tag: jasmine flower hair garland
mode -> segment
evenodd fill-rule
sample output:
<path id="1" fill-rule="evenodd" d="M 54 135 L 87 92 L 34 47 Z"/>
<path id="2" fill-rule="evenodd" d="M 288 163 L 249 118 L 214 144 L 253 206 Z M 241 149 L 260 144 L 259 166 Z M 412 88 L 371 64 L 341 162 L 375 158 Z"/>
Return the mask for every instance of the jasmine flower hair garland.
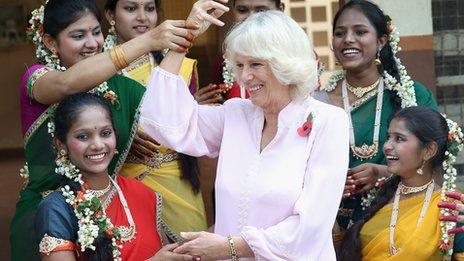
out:
<path id="1" fill-rule="evenodd" d="M 387 17 L 389 33 L 389 43 L 393 51 L 393 55 L 399 74 L 400 78 L 399 82 L 385 70 L 382 75 L 385 87 L 389 90 L 396 91 L 401 100 L 401 107 L 404 108 L 417 105 L 413 83 L 404 66 L 396 55 L 402 49 L 399 45 L 399 33 L 396 28 L 391 22 L 391 18 Z M 455 182 L 457 173 L 453 165 L 459 152 L 463 150 L 463 134 L 461 129 L 456 123 L 449 119 L 447 119 L 448 126 L 450 131 L 449 133 L 448 148 L 446 152 L 446 159 L 443 163 L 444 177 L 441 193 L 441 201 L 447 201 L 446 192 L 455 190 L 456 186 Z M 443 253 L 445 257 L 451 257 L 453 252 L 453 242 L 454 236 L 448 235 L 448 231 L 456 226 L 455 222 L 440 221 L 442 236 L 440 242 L 440 249 Z M 379 180 L 374 188 L 369 191 L 362 199 L 361 205 L 364 209 L 370 206 L 370 205 L 380 189 L 381 185 L 385 182 L 385 178 Z M 336 88 L 338 81 L 342 80 L 346 76 L 346 71 L 336 71 L 330 77 L 327 84 L 323 90 L 330 92 Z M 447 209 L 440 209 L 441 215 L 452 215 L 451 211 Z"/>

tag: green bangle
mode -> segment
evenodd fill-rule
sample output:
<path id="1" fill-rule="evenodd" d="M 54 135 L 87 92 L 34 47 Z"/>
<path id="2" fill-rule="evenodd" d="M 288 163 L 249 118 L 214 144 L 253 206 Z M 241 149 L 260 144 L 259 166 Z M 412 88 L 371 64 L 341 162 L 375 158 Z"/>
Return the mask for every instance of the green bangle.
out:
<path id="1" fill-rule="evenodd" d="M 232 261 L 239 261 L 237 254 L 236 247 L 235 249 L 235 244 L 231 236 L 232 235 L 228 235 L 227 237 L 229 245 L 229 251 L 231 258 Z"/>

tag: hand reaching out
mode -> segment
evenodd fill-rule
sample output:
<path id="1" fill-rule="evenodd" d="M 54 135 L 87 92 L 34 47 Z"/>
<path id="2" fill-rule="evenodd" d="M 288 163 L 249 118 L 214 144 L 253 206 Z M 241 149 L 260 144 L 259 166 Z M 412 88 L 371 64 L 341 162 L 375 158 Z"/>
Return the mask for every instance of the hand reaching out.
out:
<path id="1" fill-rule="evenodd" d="M 221 94 L 223 91 L 214 84 L 211 84 L 199 89 L 194 95 L 195 100 L 200 104 L 211 105 L 217 105 L 221 104 L 225 101 L 224 100 Z"/>
<path id="2" fill-rule="evenodd" d="M 184 254 L 174 253 L 173 250 L 179 246 L 178 242 L 173 244 L 169 244 L 160 249 L 153 257 L 147 260 L 148 261 L 163 261 L 167 260 L 180 261 L 200 261 L 200 258 L 186 254 Z"/>
<path id="3" fill-rule="evenodd" d="M 151 43 L 151 50 L 156 51 L 165 49 L 169 49 L 178 52 L 185 52 L 193 45 L 194 37 L 193 31 L 198 29 L 198 25 L 192 22 L 188 22 L 181 20 L 167 20 L 165 21 L 148 32 L 147 36 L 150 38 L 148 43 Z"/>
<path id="4" fill-rule="evenodd" d="M 174 250 L 175 253 L 184 254 L 188 254 L 192 256 L 196 256 L 200 257 L 202 261 L 215 260 L 222 260 L 230 258 L 229 255 L 229 251 L 228 242 L 227 238 L 213 233 L 205 232 L 182 232 L 181 235 L 184 239 L 189 241 L 182 244 Z"/>
<path id="5" fill-rule="evenodd" d="M 215 0 L 217 1 L 209 0 L 198 0 L 193 6 L 191 11 L 187 19 L 187 22 L 191 22 L 198 25 L 198 30 L 194 31 L 195 37 L 202 34 L 208 29 L 211 24 L 214 24 L 218 26 L 222 26 L 225 24 L 217 18 L 221 17 L 225 12 L 229 11 L 228 7 L 224 5 L 229 1 L 227 0 Z M 207 12 L 211 10 L 211 12 Z"/>

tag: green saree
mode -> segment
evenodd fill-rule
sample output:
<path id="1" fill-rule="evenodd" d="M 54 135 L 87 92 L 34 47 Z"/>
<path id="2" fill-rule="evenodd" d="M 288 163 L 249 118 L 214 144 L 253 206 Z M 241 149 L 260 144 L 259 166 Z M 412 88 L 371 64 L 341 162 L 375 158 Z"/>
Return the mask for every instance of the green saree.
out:
<path id="1" fill-rule="evenodd" d="M 44 194 L 54 190 L 58 187 L 59 177 L 55 172 L 55 164 L 56 152 L 53 147 L 52 138 L 48 132 L 48 128 L 47 124 L 50 120 L 50 116 L 53 112 L 56 106 L 52 105 L 47 108 L 35 121 L 29 128 L 25 136 L 25 158 L 28 165 L 29 173 L 29 180 L 27 186 L 20 191 L 20 198 L 16 206 L 16 211 L 11 224 L 10 233 L 11 255 L 12 260 L 40 260 L 38 253 L 38 241 L 35 237 L 35 212 Z M 111 78 L 107 81 L 109 89 L 113 91 L 117 94 L 118 103 L 112 106 L 113 119 L 117 135 L 117 148 L 120 153 L 114 157 L 109 167 L 110 173 L 116 173 L 124 162 L 134 136 L 138 121 L 138 108 L 141 102 L 145 88 L 135 81 L 122 76 L 116 75 Z"/>
<path id="2" fill-rule="evenodd" d="M 373 138 L 375 115 L 377 96 L 373 97 L 352 111 L 352 121 L 354 128 L 355 141 L 357 146 L 361 144 L 372 144 Z M 352 168 L 364 163 L 386 164 L 385 158 L 382 149 L 387 136 L 388 124 L 390 119 L 396 111 L 392 102 L 394 94 L 389 91 L 385 91 L 383 98 L 380 127 L 379 144 L 378 151 L 376 155 L 370 159 L 366 160 L 361 160 L 355 157 L 350 149 L 350 162 L 349 167 Z M 337 218 L 339 225 L 343 228 L 347 228 L 351 222 L 354 222 L 362 218 L 362 214 L 361 197 L 357 196 L 343 200 Z M 438 110 L 438 106 L 432 95 L 431 91 L 421 84 L 416 81 L 414 85 L 417 104 L 421 106 L 429 107 Z"/>

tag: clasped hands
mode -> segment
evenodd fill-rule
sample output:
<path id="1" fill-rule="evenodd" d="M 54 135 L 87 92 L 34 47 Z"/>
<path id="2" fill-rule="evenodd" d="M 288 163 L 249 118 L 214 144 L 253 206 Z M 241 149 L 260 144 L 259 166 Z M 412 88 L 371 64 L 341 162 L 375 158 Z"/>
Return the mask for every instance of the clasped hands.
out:
<path id="1" fill-rule="evenodd" d="M 448 198 L 456 200 L 452 202 L 440 202 L 438 203 L 438 207 L 443 208 L 454 211 L 453 215 L 446 216 L 444 215 L 440 216 L 440 221 L 444 221 L 464 223 L 464 194 L 457 192 L 445 192 L 445 194 Z M 459 233 L 464 232 L 464 227 L 460 226 L 462 227 L 457 227 L 449 230 L 447 234 L 455 234 Z"/>
<path id="2" fill-rule="evenodd" d="M 184 239 L 184 241 L 164 246 L 150 261 L 165 260 L 204 261 L 230 259 L 229 252 L 228 242 L 227 238 L 213 233 L 205 232 L 181 232 L 181 235 Z"/>
<path id="3" fill-rule="evenodd" d="M 219 18 L 230 9 L 225 5 L 229 0 L 199 0 L 194 4 L 190 13 L 186 20 L 167 20 L 162 23 L 150 31 L 147 35 L 149 38 L 147 42 L 151 44 L 151 50 L 159 50 L 168 49 L 182 53 L 187 52 L 193 45 L 194 39 L 206 31 L 212 23 L 218 26 L 222 26 L 225 24 L 217 18 Z"/>
<path id="4" fill-rule="evenodd" d="M 348 170 L 347 177 L 343 194 L 343 198 L 347 198 L 356 194 L 362 194 L 370 190 L 375 187 L 378 183 L 380 177 L 384 177 L 386 174 L 386 166 L 370 163 L 365 163 L 353 168 Z"/>

